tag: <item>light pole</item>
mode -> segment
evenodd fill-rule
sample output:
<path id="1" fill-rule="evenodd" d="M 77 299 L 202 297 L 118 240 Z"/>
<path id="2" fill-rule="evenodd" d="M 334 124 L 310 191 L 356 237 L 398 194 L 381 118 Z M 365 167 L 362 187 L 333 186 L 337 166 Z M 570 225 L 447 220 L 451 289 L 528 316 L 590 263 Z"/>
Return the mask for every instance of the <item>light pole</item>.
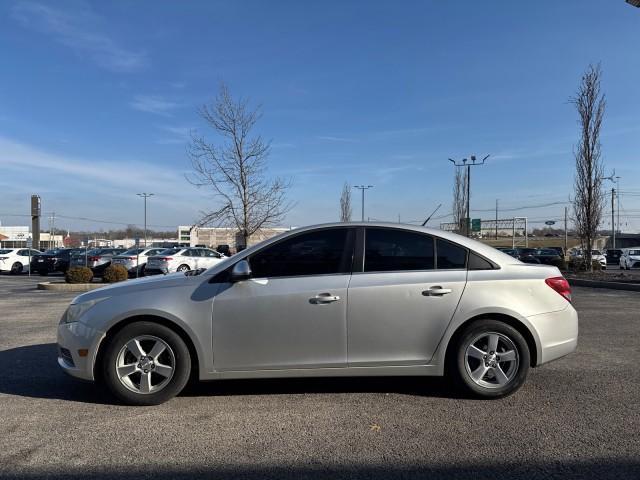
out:
<path id="1" fill-rule="evenodd" d="M 612 239 L 612 244 L 611 248 L 614 249 L 616 248 L 616 243 L 615 212 L 615 204 L 616 188 L 611 188 L 611 219 L 612 233 L 611 237 Z M 600 180 L 609 180 L 617 185 L 616 178 L 620 178 L 615 176 L 615 168 L 612 174 L 608 177 L 601 177 Z M 617 193 L 619 194 L 619 190 Z"/>
<path id="2" fill-rule="evenodd" d="M 357 185 L 352 188 L 360 189 L 362 193 L 362 221 L 364 221 L 364 204 L 365 194 L 365 190 L 369 189 L 374 187 L 371 185 Z"/>
<path id="3" fill-rule="evenodd" d="M 469 238 L 471 232 L 471 228 L 470 221 L 471 223 L 470 212 L 470 174 L 472 166 L 479 166 L 484 165 L 485 161 L 490 155 L 484 157 L 481 162 L 476 163 L 476 159 L 475 155 L 471 155 L 471 163 L 468 163 L 468 160 L 466 158 L 462 159 L 462 162 L 457 162 L 449 157 L 449 161 L 453 163 L 455 167 L 466 167 L 467 170 L 466 175 L 466 234 Z"/>
<path id="4" fill-rule="evenodd" d="M 143 192 L 144 193 L 137 193 L 136 195 L 141 197 L 144 198 L 144 243 L 145 249 L 147 246 L 147 198 L 152 196 L 155 194 L 151 193 L 147 193 Z"/>

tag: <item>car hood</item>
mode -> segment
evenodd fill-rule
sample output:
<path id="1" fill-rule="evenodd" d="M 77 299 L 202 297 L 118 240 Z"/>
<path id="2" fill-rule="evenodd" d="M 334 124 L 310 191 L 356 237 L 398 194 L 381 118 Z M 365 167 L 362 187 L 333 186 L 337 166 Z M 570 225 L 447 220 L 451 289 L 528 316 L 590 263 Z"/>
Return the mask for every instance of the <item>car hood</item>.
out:
<path id="1" fill-rule="evenodd" d="M 171 274 L 154 276 L 137 279 L 133 279 L 107 286 L 88 292 L 82 294 L 75 298 L 71 303 L 80 303 L 97 299 L 101 299 L 126 295 L 137 292 L 194 284 L 199 284 L 210 277 L 204 274 L 198 275 L 186 275 L 182 272 L 178 272 Z"/>

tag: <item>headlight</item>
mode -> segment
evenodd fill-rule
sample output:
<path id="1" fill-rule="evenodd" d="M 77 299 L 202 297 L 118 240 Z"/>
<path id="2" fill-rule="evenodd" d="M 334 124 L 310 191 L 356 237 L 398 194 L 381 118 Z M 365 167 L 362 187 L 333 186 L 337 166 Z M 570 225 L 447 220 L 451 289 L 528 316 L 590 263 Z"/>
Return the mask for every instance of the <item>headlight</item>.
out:
<path id="1" fill-rule="evenodd" d="M 71 304 L 67 309 L 63 315 L 60 321 L 61 324 L 71 323 L 76 321 L 85 313 L 95 305 L 106 298 L 100 298 L 76 304 Z"/>

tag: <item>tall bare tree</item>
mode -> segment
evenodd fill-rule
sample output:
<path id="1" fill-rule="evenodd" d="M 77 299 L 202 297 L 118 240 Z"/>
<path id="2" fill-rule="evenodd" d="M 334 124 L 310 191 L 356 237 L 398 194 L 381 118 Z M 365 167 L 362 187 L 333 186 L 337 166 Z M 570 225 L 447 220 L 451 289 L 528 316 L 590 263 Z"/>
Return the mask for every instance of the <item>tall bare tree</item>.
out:
<path id="1" fill-rule="evenodd" d="M 604 198 L 602 191 L 603 166 L 601 156 L 600 131 L 605 109 L 605 99 L 600 88 L 600 82 L 602 73 L 599 65 L 590 65 L 582 76 L 579 88 L 575 96 L 570 98 L 570 102 L 575 106 L 578 113 L 579 137 L 578 143 L 574 148 L 574 153 L 576 170 L 574 184 L 575 188 L 573 206 L 574 219 L 577 232 L 581 239 L 587 269 L 592 272 L 592 248 L 602 216 L 604 204 Z"/>
<path id="2" fill-rule="evenodd" d="M 345 181 L 343 188 L 340 200 L 340 222 L 350 222 L 352 217 L 351 194 L 351 188 L 349 184 Z"/>
<path id="3" fill-rule="evenodd" d="M 210 188 L 219 202 L 218 207 L 212 211 L 204 212 L 202 218 L 197 222 L 199 226 L 212 224 L 237 228 L 247 247 L 249 237 L 261 228 L 278 224 L 293 205 L 286 200 L 286 194 L 291 182 L 278 177 L 272 178 L 267 175 L 267 161 L 271 144 L 251 132 L 262 115 L 260 107 L 251 109 L 245 99 L 234 99 L 225 84 L 221 84 L 218 94 L 212 103 L 203 105 L 197 112 L 218 137 L 218 143 L 209 143 L 205 137 L 192 133 L 188 153 L 194 171 L 186 177 L 194 186 Z"/>
<path id="4" fill-rule="evenodd" d="M 452 206 L 453 216 L 453 221 L 457 226 L 457 232 L 462 233 L 466 232 L 465 218 L 467 217 L 466 207 L 467 203 L 467 177 L 466 168 L 455 168 L 453 191 L 453 202 Z"/>

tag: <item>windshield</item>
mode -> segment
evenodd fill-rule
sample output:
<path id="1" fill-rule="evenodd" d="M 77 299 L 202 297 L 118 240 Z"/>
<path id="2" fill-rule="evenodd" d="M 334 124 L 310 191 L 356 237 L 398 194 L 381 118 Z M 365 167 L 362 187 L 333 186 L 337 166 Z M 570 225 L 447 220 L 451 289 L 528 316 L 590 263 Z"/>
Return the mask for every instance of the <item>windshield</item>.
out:
<path id="1" fill-rule="evenodd" d="M 43 253 L 46 255 L 55 255 L 63 251 L 60 249 L 48 249 L 50 250 L 45 250 Z"/>
<path id="2" fill-rule="evenodd" d="M 133 255 L 137 255 L 143 251 L 145 249 L 139 248 L 133 248 L 135 249 L 130 249 L 124 252 L 118 254 L 120 255 L 129 256 Z"/>
<path id="3" fill-rule="evenodd" d="M 11 253 L 12 250 L 10 249 L 6 249 L 4 250 L 0 250 L 0 254 L 7 254 Z"/>
<path id="4" fill-rule="evenodd" d="M 538 252 L 539 255 L 554 255 L 554 256 L 558 254 L 558 252 L 554 250 L 548 249 L 542 249 L 538 250 Z"/>
<path id="5" fill-rule="evenodd" d="M 640 250 L 629 250 L 629 255 L 640 255 Z"/>

